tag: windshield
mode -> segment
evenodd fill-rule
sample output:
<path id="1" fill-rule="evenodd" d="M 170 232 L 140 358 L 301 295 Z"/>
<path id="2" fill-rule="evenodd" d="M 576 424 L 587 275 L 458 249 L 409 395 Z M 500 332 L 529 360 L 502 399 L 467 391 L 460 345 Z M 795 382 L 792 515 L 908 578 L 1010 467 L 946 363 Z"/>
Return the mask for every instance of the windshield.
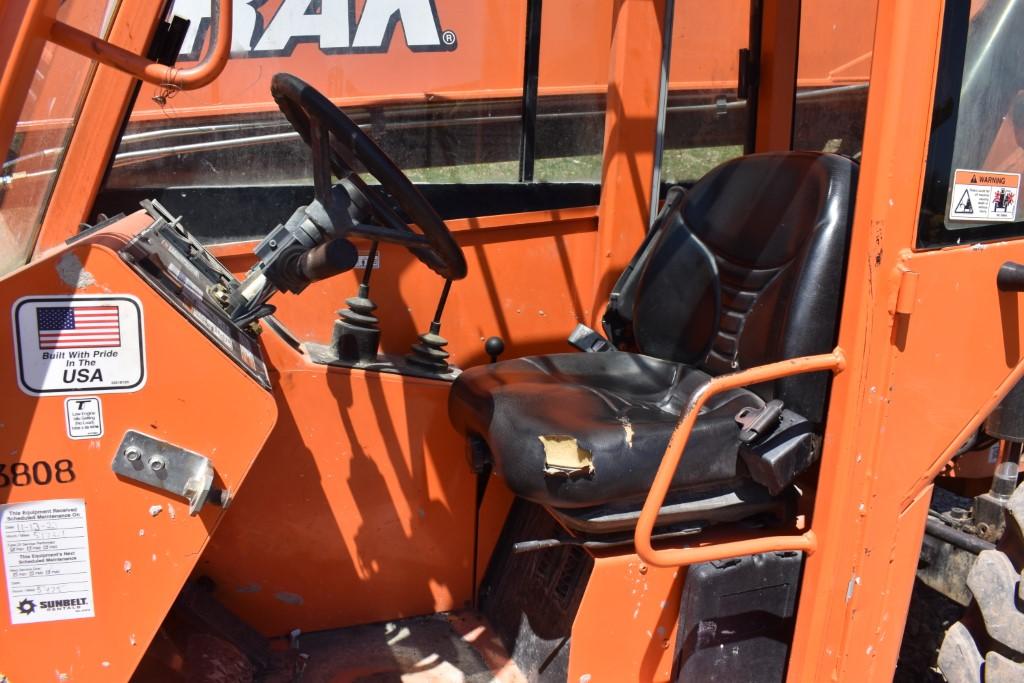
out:
<path id="1" fill-rule="evenodd" d="M 235 4 L 231 58 L 216 82 L 191 92 L 173 92 L 143 84 L 91 216 L 128 211 L 143 199 L 157 198 L 170 212 L 187 216 L 190 231 L 208 244 L 256 238 L 312 198 L 310 151 L 279 111 L 269 92 L 274 73 L 289 72 L 321 91 L 370 136 L 419 188 L 444 219 L 594 205 L 598 200 L 614 0 L 561 0 L 547 4 L 525 0 L 452 0 L 441 4 L 426 0 L 370 0 L 360 3 L 343 0 L 271 0 Z M 203 54 L 209 41 L 209 1 L 175 0 L 169 13 L 189 22 L 177 63 L 187 68 Z"/>
<path id="2" fill-rule="evenodd" d="M 86 58 L 49 42 L 45 47 L 35 71 L 27 97 L 18 119 L 16 130 L 0 171 L 0 276 L 26 263 L 31 254 L 37 232 L 70 136 L 76 122 L 85 88 L 94 70 L 94 63 Z M 105 3 L 73 1 L 62 3 L 57 15 L 58 19 L 94 35 L 105 35 L 116 0 Z"/>

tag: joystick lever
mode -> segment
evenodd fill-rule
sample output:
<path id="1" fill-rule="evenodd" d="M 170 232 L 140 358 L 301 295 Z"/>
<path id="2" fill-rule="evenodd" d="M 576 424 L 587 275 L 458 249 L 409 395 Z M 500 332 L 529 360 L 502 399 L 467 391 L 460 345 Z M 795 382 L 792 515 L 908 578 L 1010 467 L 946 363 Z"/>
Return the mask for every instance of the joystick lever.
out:
<path id="1" fill-rule="evenodd" d="M 346 308 L 339 311 L 339 319 L 335 321 L 331 343 L 339 359 L 354 363 L 371 363 L 377 359 L 380 340 L 379 320 L 374 314 L 377 305 L 370 299 L 369 290 L 370 279 L 379 244 L 374 241 L 367 258 L 364 273 L 356 296 L 346 299 Z"/>
<path id="2" fill-rule="evenodd" d="M 409 362 L 442 375 L 449 371 L 449 365 L 447 361 L 450 354 L 443 348 L 448 344 L 448 340 L 440 335 L 441 318 L 453 280 L 447 279 L 445 283 L 434 317 L 427 333 L 419 335 L 419 341 L 413 344 L 410 353 L 405 356 Z"/>

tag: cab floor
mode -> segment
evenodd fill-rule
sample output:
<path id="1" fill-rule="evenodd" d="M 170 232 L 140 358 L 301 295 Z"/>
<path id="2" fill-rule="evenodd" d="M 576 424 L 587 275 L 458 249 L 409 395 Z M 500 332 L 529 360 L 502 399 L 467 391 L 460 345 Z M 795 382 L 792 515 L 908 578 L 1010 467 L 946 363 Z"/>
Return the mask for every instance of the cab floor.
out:
<path id="1" fill-rule="evenodd" d="M 490 683 L 519 683 L 527 680 L 509 657 L 497 636 L 477 613 L 465 611 L 433 615 L 299 635 L 293 642 L 290 652 L 294 666 L 261 676 L 258 683 Z"/>

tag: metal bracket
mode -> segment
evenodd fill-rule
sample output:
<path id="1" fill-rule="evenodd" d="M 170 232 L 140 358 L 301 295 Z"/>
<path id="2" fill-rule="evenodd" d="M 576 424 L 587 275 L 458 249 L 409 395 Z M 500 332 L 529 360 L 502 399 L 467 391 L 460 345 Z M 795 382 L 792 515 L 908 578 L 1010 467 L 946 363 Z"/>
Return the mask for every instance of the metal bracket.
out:
<path id="1" fill-rule="evenodd" d="M 140 432 L 129 430 L 125 435 L 111 464 L 112 471 L 120 477 L 131 479 L 185 498 L 189 503 L 189 515 L 196 515 L 210 496 L 214 473 L 211 461 L 206 457 L 181 448 Z"/>

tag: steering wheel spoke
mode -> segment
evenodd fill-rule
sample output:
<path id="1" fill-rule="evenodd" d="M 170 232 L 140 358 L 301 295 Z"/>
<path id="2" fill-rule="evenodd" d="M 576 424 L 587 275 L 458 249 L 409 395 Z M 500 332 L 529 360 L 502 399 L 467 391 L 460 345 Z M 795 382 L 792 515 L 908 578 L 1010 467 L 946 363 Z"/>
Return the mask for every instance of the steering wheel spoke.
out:
<path id="1" fill-rule="evenodd" d="M 327 207 L 331 202 L 331 177 L 332 173 L 331 160 L 330 134 L 323 122 L 311 121 L 309 144 L 312 150 L 313 164 L 314 196 Z"/>
<path id="2" fill-rule="evenodd" d="M 410 247 L 429 248 L 430 244 L 428 239 L 407 229 L 403 231 L 370 224 L 360 223 L 348 231 L 348 235 L 354 235 L 377 241 L 387 242 Z"/>
<path id="3" fill-rule="evenodd" d="M 272 95 L 285 116 L 312 150 L 315 195 L 322 204 L 330 205 L 332 172 L 340 179 L 357 204 L 364 205 L 380 225 L 358 224 L 350 233 L 383 242 L 389 242 L 405 246 L 426 265 L 446 279 L 455 280 L 465 277 L 467 269 L 463 253 L 450 231 L 427 200 L 409 179 L 366 133 L 316 89 L 291 74 L 279 73 L 272 80 Z M 380 184 L 379 189 L 365 182 L 356 172 L 363 167 Z M 385 192 L 401 208 L 400 214 L 385 197 Z"/>

